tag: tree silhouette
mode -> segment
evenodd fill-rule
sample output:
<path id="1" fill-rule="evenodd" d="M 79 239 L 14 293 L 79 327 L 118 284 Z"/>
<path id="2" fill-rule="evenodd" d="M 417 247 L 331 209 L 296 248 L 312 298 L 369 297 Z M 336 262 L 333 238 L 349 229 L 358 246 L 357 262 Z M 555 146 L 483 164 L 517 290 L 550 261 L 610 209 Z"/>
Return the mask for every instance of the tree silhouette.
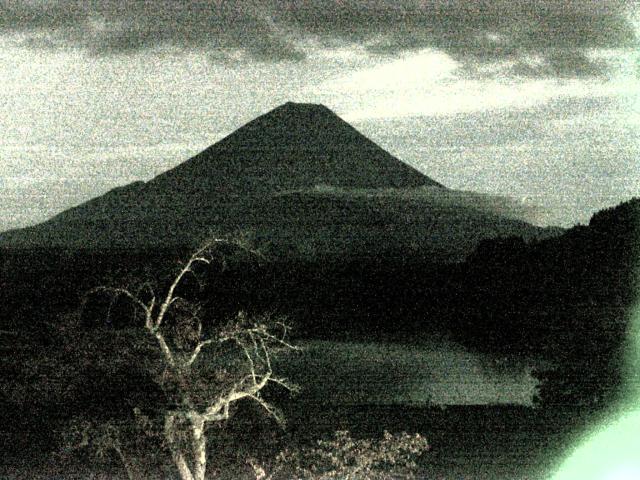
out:
<path id="1" fill-rule="evenodd" d="M 204 480 L 207 467 L 206 429 L 209 424 L 230 419 L 232 405 L 242 400 L 253 400 L 279 422 L 284 421 L 278 410 L 262 397 L 262 391 L 270 384 L 276 384 L 290 390 L 295 389 L 286 380 L 275 375 L 272 366 L 272 357 L 281 351 L 297 349 L 287 339 L 288 327 L 281 319 L 265 314 L 253 317 L 241 311 L 230 320 L 218 325 L 212 325 L 203 310 L 202 302 L 188 299 L 187 278 L 192 277 L 201 283 L 202 273 L 216 261 L 225 262 L 222 246 L 235 247 L 255 255 L 260 255 L 241 243 L 213 237 L 193 254 L 181 267 L 161 294 L 156 291 L 157 287 L 150 281 L 140 284 L 137 289 L 101 286 L 93 289 L 87 297 L 86 303 L 94 301 L 101 295 L 109 296 L 112 306 L 118 299 L 125 298 L 135 308 L 134 315 L 142 321 L 145 332 L 153 341 L 159 354 L 155 359 L 156 380 L 167 398 L 161 408 L 163 445 L 167 448 L 182 480 Z"/>

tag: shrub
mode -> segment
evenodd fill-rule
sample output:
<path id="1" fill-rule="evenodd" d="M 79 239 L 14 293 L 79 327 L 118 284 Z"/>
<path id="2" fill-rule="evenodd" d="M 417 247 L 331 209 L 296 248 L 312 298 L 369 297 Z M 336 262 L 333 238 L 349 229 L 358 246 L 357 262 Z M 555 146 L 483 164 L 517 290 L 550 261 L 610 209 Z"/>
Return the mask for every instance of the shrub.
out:
<path id="1" fill-rule="evenodd" d="M 295 450 L 286 449 L 277 456 L 271 475 L 267 475 L 265 470 L 253 463 L 256 480 L 278 480 L 282 479 L 321 480 L 337 479 L 348 480 L 364 479 L 371 480 L 383 480 L 397 478 L 409 479 L 414 478 L 418 466 L 415 460 L 430 448 L 427 442 L 420 434 L 410 435 L 406 433 L 394 434 L 385 431 L 383 438 L 379 440 L 363 439 L 359 440 L 353 439 L 348 431 L 338 431 L 332 440 L 318 440 L 314 447 Z"/>

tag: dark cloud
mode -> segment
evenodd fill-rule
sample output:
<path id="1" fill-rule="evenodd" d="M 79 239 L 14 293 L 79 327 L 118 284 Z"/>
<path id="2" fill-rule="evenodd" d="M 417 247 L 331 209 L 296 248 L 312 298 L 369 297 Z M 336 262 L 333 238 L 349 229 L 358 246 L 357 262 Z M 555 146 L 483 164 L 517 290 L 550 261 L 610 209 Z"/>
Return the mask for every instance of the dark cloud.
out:
<path id="1" fill-rule="evenodd" d="M 586 57 L 582 52 L 574 50 L 553 50 L 542 58 L 537 61 L 532 61 L 520 60 L 510 69 L 510 73 L 516 76 L 529 77 L 549 77 L 568 78 L 602 76 L 606 74 L 608 70 L 607 62 L 603 60 L 593 60 Z"/>
<path id="2" fill-rule="evenodd" d="M 273 9 L 258 2 L 246 1 L 233 2 L 218 0 L 160 0 L 152 1 L 130 0 L 63 0 L 55 2 L 0 2 L 0 31 L 27 33 L 27 45 L 52 46 L 56 47 L 79 46 L 99 55 L 126 53 L 167 45 L 181 48 L 205 50 L 211 52 L 211 57 L 220 60 L 232 58 L 234 53 L 239 51 L 253 58 L 266 61 L 289 60 L 300 60 L 305 57 L 284 24 L 279 24 L 273 21 Z"/>
<path id="3" fill-rule="evenodd" d="M 165 45 L 210 51 L 212 59 L 226 61 L 236 57 L 238 52 L 263 61 L 302 60 L 305 56 L 303 45 L 307 38 L 325 45 L 362 44 L 373 54 L 394 54 L 400 51 L 429 47 L 439 49 L 466 63 L 480 63 L 503 59 L 518 59 L 530 54 L 544 55 L 546 68 L 528 70 L 521 64 L 519 74 L 568 76 L 597 74 L 601 69 L 583 55 L 588 48 L 614 48 L 634 45 L 636 41 L 633 27 L 626 16 L 634 3 L 621 0 L 539 0 L 535 1 L 507 0 L 242 0 L 235 1 L 213 0 L 73 0 L 26 2 L 8 0 L 0 4 L 0 31 L 27 32 L 29 37 L 49 38 L 49 44 L 81 46 L 99 54 L 134 51 Z"/>

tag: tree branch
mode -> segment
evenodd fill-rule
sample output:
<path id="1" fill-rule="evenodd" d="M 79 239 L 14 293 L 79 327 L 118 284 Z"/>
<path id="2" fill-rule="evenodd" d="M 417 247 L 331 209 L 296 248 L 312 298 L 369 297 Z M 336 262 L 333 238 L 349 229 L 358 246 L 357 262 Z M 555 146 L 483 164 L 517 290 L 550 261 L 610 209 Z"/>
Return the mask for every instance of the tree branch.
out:
<path id="1" fill-rule="evenodd" d="M 213 339 L 209 339 L 204 341 L 199 342 L 193 351 L 186 363 L 190 367 L 197 359 L 201 351 L 204 347 L 208 345 L 217 342 Z"/>
<path id="2" fill-rule="evenodd" d="M 124 288 L 110 287 L 97 287 L 89 291 L 88 294 L 96 293 L 101 292 L 111 293 L 116 298 L 121 295 L 125 296 L 130 299 L 133 303 L 142 308 L 145 313 L 150 313 L 150 309 L 148 305 L 144 304 L 139 298 L 134 295 L 128 290 Z"/>
<path id="3" fill-rule="evenodd" d="M 168 364 L 173 368 L 177 367 L 176 366 L 175 358 L 169 347 L 162 334 L 159 330 L 152 330 L 152 334 L 154 335 L 158 342 L 161 350 Z"/>
<path id="4" fill-rule="evenodd" d="M 207 422 L 212 420 L 223 408 L 227 408 L 232 403 L 237 401 L 254 395 L 267 385 L 272 374 L 268 373 L 263 375 L 259 382 L 255 382 L 249 387 L 247 387 L 243 390 L 238 391 L 239 387 L 247 377 L 245 377 L 232 388 L 231 392 L 225 395 L 219 397 L 217 401 L 211 406 L 206 409 L 203 415 Z"/>
<path id="5" fill-rule="evenodd" d="M 285 423 L 282 414 L 272 405 L 267 402 L 258 395 L 249 395 L 249 399 L 250 398 L 255 401 L 266 410 L 268 414 L 274 418 L 278 424 L 282 425 Z"/>

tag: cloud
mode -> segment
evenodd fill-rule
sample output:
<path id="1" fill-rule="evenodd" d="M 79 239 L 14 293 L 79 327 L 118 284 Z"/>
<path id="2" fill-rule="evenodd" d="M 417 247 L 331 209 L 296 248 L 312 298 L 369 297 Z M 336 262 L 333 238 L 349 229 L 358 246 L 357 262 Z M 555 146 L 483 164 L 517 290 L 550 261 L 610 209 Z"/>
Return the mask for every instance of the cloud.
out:
<path id="1" fill-rule="evenodd" d="M 0 4 L 0 32 L 11 33 L 22 33 L 30 46 L 80 47 L 99 55 L 127 53 L 165 46 L 208 51 L 215 60 L 229 60 L 238 50 L 254 59 L 267 61 L 282 60 L 301 60 L 304 55 L 286 30 L 286 25 L 274 22 L 272 9 L 265 8 L 259 2 L 247 1 L 231 2 L 219 0 L 159 0 L 152 2 L 133 0 L 63 0 L 41 2 L 7 1 Z"/>
<path id="2" fill-rule="evenodd" d="M 137 0 L 90 0 L 24 1 L 7 0 L 0 3 L 0 32 L 22 32 L 31 44 L 83 47 L 97 54 L 121 53 L 165 46 L 209 51 L 213 61 L 230 61 L 240 55 L 267 62 L 287 60 L 300 61 L 313 52 L 308 46 L 362 45 L 371 55 L 393 55 L 401 51 L 431 48 L 443 51 L 457 60 L 469 63 L 521 58 L 526 55 L 542 55 L 545 68 L 537 69 L 520 65 L 518 74 L 574 76 L 599 74 L 603 67 L 583 55 L 586 49 L 628 47 L 636 44 L 634 26 L 628 17 L 633 2 L 621 0 L 566 0 L 561 2 L 554 0 L 336 0 L 172 0 L 141 1 Z"/>
<path id="3" fill-rule="evenodd" d="M 548 77 L 571 78 L 598 77 L 605 76 L 609 68 L 607 62 L 602 59 L 590 59 L 583 52 L 572 50 L 550 50 L 546 56 L 528 57 L 521 58 L 510 67 L 509 71 L 512 75 L 522 77 Z"/>

